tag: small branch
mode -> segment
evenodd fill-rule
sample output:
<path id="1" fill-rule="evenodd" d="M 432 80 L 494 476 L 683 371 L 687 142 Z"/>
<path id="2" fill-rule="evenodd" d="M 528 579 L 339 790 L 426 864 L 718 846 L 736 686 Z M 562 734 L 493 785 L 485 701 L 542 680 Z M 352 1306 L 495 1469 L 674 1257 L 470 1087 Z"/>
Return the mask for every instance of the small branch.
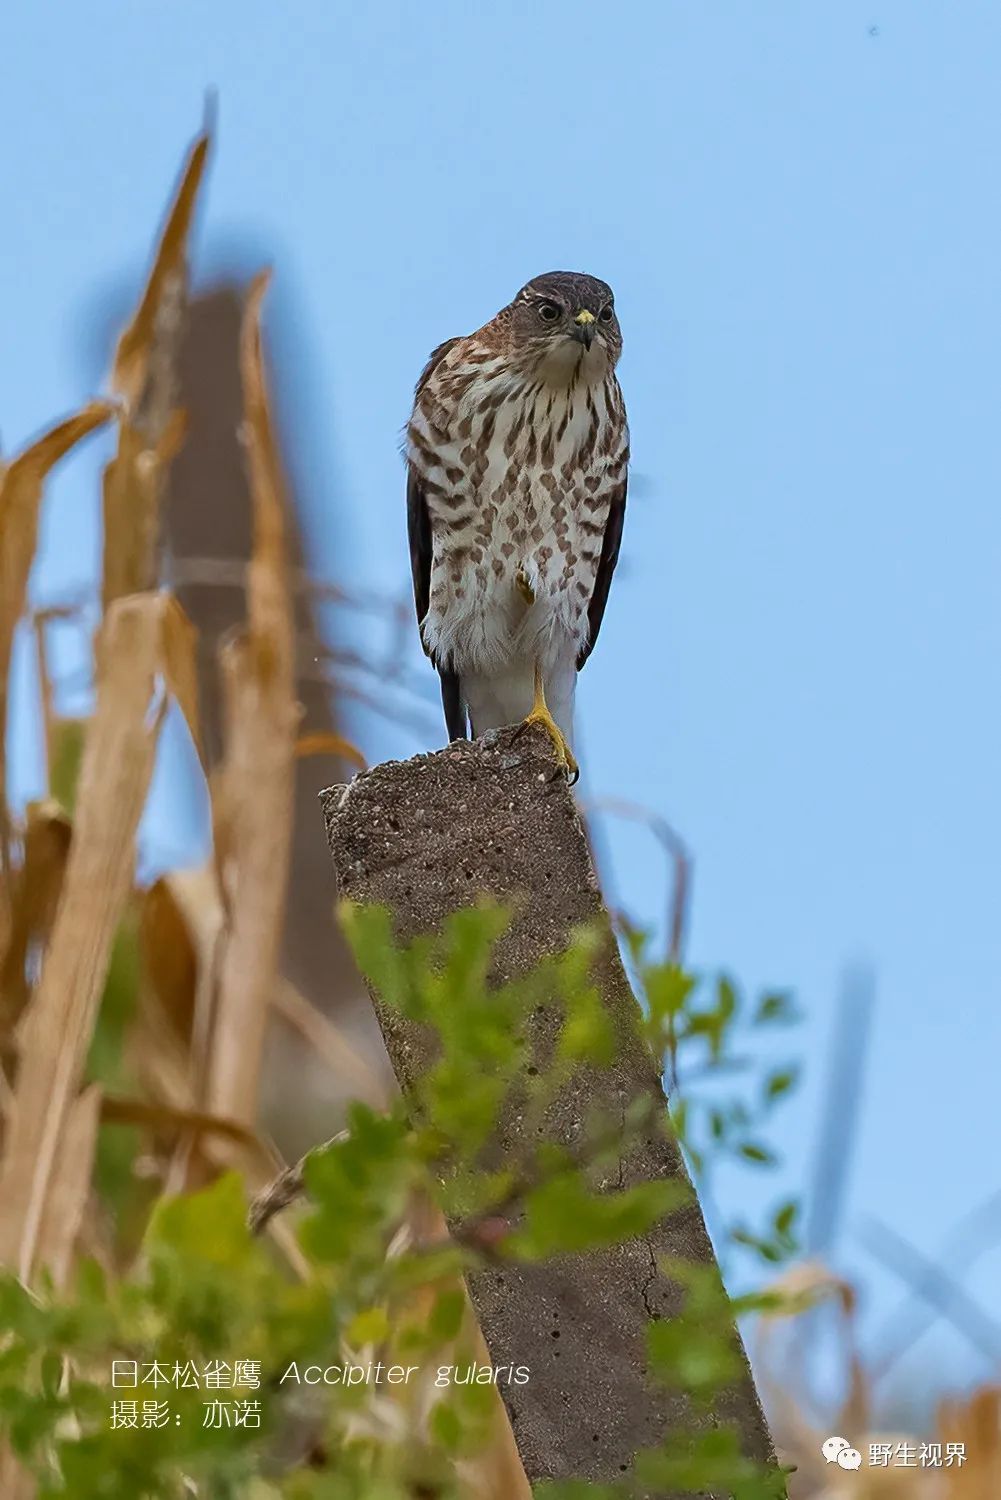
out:
<path id="1" fill-rule="evenodd" d="M 251 1233 L 256 1236 L 262 1233 L 272 1218 L 303 1196 L 305 1192 L 304 1174 L 306 1163 L 310 1157 L 347 1139 L 349 1132 L 345 1129 L 323 1144 L 311 1149 L 294 1165 L 286 1168 L 263 1190 L 251 1201 L 247 1220 Z"/>
<path id="2" fill-rule="evenodd" d="M 673 871 L 673 882 L 667 905 L 666 921 L 667 941 L 667 959 L 671 964 L 680 965 L 687 923 L 692 867 L 692 856 L 681 838 L 668 822 L 650 809 L 629 800 L 610 796 L 600 796 L 585 800 L 585 808 L 595 812 L 602 812 L 646 826 L 661 845 L 667 855 Z"/>

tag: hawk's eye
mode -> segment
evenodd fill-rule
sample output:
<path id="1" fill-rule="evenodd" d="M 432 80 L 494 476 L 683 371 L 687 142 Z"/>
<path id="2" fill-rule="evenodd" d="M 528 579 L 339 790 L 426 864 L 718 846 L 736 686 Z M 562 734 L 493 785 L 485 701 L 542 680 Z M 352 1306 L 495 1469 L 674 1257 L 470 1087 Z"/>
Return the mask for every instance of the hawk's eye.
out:
<path id="1" fill-rule="evenodd" d="M 599 320 L 603 323 L 609 323 L 612 321 L 613 311 L 611 304 L 606 304 L 601 309 L 599 313 Z"/>
<path id="2" fill-rule="evenodd" d="M 538 310 L 539 316 L 545 321 L 551 323 L 557 321 L 561 317 L 562 311 L 561 307 L 557 303 L 550 301 L 544 301 L 539 304 Z"/>

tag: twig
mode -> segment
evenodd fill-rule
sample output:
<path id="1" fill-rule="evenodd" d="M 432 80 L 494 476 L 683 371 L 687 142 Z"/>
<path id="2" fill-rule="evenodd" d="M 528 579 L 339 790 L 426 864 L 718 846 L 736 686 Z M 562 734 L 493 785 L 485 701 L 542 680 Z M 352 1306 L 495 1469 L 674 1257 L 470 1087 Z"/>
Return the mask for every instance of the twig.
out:
<path id="1" fill-rule="evenodd" d="M 263 1190 L 251 1201 L 247 1221 L 252 1234 L 260 1235 L 271 1219 L 301 1197 L 305 1193 L 304 1173 L 306 1164 L 310 1157 L 346 1140 L 349 1134 L 348 1130 L 343 1130 L 331 1139 L 307 1152 L 295 1165 L 286 1168 Z"/>
<path id="2" fill-rule="evenodd" d="M 684 842 L 667 820 L 648 808 L 628 800 L 609 796 L 586 799 L 584 806 L 594 811 L 605 812 L 629 821 L 637 822 L 648 828 L 667 853 L 673 872 L 673 883 L 667 905 L 667 957 L 670 964 L 680 964 L 687 922 L 693 859 Z"/>
<path id="3" fill-rule="evenodd" d="M 200 557 L 171 557 L 169 564 L 169 581 L 171 585 L 212 587 L 223 586 L 242 588 L 246 587 L 247 562 L 241 559 Z M 398 613 L 400 605 L 399 596 L 378 594 L 373 592 L 355 593 L 335 583 L 315 580 L 302 568 L 290 570 L 289 580 L 294 592 L 311 594 L 317 601 L 343 605 L 360 612 L 381 615 Z"/>

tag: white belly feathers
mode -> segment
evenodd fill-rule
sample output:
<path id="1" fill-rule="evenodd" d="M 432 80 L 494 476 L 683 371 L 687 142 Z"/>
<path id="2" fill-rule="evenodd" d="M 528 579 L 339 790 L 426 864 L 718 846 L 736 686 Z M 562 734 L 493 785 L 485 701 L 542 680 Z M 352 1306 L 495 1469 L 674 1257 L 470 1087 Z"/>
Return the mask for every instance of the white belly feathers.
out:
<path id="1" fill-rule="evenodd" d="M 429 608 L 421 632 L 435 660 L 450 662 L 459 672 L 493 673 L 537 658 L 547 671 L 574 662 L 587 637 L 587 608 L 593 589 L 614 480 L 607 473 L 622 456 L 620 443 L 609 454 L 600 439 L 611 414 L 605 384 L 561 388 L 493 372 L 492 362 L 482 368 L 442 427 L 440 411 L 414 410 L 407 455 L 426 481 L 433 542 Z"/>

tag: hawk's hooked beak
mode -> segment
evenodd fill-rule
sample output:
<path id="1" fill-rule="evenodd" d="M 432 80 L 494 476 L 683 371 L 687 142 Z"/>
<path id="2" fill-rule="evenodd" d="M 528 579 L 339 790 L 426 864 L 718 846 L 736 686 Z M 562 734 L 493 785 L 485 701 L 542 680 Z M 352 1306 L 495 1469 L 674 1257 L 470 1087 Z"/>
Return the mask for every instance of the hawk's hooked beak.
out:
<path id="1" fill-rule="evenodd" d="M 574 337 L 584 344 L 585 350 L 590 350 L 593 341 L 595 330 L 595 319 L 593 314 L 586 309 L 582 309 L 575 315 L 574 322 L 575 326 L 572 332 Z"/>

